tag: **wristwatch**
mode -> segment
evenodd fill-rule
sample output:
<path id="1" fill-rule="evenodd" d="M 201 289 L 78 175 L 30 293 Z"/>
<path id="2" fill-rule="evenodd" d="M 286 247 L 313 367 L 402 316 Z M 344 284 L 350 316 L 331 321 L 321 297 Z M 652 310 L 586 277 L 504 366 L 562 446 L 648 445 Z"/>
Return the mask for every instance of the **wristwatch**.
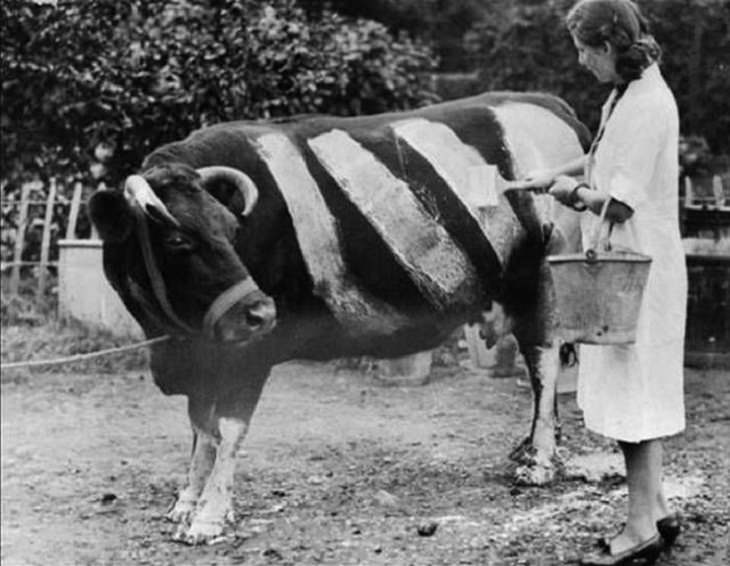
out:
<path id="1" fill-rule="evenodd" d="M 577 191 L 581 188 L 591 188 L 588 184 L 584 182 L 579 182 L 573 189 L 570 194 L 570 205 L 574 210 L 579 211 L 583 211 L 587 209 L 587 205 L 579 199 Z"/>

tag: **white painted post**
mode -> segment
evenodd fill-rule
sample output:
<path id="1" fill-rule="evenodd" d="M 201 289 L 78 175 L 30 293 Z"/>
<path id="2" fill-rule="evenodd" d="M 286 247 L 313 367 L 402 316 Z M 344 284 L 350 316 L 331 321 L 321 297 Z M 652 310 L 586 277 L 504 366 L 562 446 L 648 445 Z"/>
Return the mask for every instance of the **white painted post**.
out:
<path id="1" fill-rule="evenodd" d="M 689 176 L 686 176 L 684 179 L 685 190 L 684 201 L 684 208 L 692 208 L 694 198 L 692 186 L 692 182 Z"/>
<path id="2" fill-rule="evenodd" d="M 9 287 L 9 291 L 10 295 L 17 295 L 19 288 L 21 264 L 27 226 L 27 220 L 30 192 L 34 185 L 31 183 L 24 183 L 21 188 L 21 197 L 17 231 L 14 249 L 13 262 Z"/>
<path id="3" fill-rule="evenodd" d="M 718 209 L 723 208 L 725 203 L 725 198 L 723 189 L 722 178 L 718 175 L 714 175 L 712 180 L 713 194 L 715 200 L 715 204 Z"/>
<path id="4" fill-rule="evenodd" d="M 44 294 L 46 284 L 51 232 L 54 202 L 56 197 L 57 189 L 56 179 L 53 176 L 50 180 L 49 191 L 45 206 L 44 224 L 42 237 L 37 297 L 42 298 Z"/>
<path id="5" fill-rule="evenodd" d="M 83 187 L 81 182 L 77 181 L 74 186 L 74 190 L 71 202 L 68 223 L 67 225 L 65 239 L 70 240 L 76 238 L 76 228 L 80 206 Z"/>

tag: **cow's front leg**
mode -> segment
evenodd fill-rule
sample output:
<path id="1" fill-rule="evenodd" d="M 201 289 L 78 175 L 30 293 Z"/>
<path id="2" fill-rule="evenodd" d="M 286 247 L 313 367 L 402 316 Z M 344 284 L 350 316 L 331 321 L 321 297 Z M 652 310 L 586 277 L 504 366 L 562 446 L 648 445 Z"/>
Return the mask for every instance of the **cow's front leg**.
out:
<path id="1" fill-rule="evenodd" d="M 248 375 L 243 389 L 223 394 L 214 402 L 190 402 L 190 416 L 200 437 L 208 437 L 215 456 L 209 473 L 200 492 L 195 508 L 185 523 L 180 524 L 173 538 L 178 541 L 196 545 L 215 542 L 222 539 L 227 523 L 232 522 L 234 517 L 233 511 L 234 477 L 238 453 L 246 434 L 253 414 L 268 374 L 268 371 Z"/>
<path id="2" fill-rule="evenodd" d="M 518 483 L 533 485 L 542 485 L 554 479 L 558 462 L 556 439 L 559 428 L 556 401 L 556 383 L 560 365 L 558 346 L 527 346 L 521 347 L 529 373 L 533 396 L 533 413 L 529 436 L 513 451 L 511 456 L 519 465 L 516 471 L 515 478 Z"/>
<path id="3" fill-rule="evenodd" d="M 179 493 L 176 502 L 166 516 L 170 521 L 181 523 L 187 522 L 194 511 L 201 493 L 212 470 L 216 457 L 216 438 L 202 430 L 198 430 L 193 423 L 193 446 L 187 484 Z"/>
<path id="4" fill-rule="evenodd" d="M 218 421 L 219 440 L 214 465 L 197 503 L 195 511 L 191 517 L 190 526 L 184 525 L 176 534 L 175 539 L 194 545 L 215 542 L 215 539 L 223 535 L 226 523 L 233 520 L 233 488 L 237 454 L 248 428 L 248 419 L 232 417 L 220 417 Z"/>

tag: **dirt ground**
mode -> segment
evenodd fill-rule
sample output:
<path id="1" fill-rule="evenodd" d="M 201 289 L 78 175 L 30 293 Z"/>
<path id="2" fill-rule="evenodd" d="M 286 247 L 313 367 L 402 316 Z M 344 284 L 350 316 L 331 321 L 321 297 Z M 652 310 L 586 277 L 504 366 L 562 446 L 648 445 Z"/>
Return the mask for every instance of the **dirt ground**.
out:
<path id="1" fill-rule="evenodd" d="M 595 538 L 619 527 L 625 504 L 625 487 L 618 473 L 582 477 L 575 465 L 568 466 L 568 478 L 544 489 L 513 486 L 506 455 L 526 430 L 530 407 L 530 393 L 511 379 L 490 379 L 478 371 L 458 368 L 440 369 L 432 382 L 419 387 L 385 387 L 373 377 L 348 370 L 335 371 L 332 364 L 289 364 L 277 367 L 264 392 L 240 460 L 236 501 L 237 522 L 234 533 L 219 545 L 191 548 L 170 541 L 174 526 L 162 518 L 183 478 L 191 441 L 183 398 L 164 398 L 144 371 L 120 375 L 31 374 L 2 376 L 2 565 L 218 565 L 241 564 L 304 565 L 549 565 L 568 564 L 593 545 Z M 730 563 L 730 371 L 687 370 L 688 431 L 667 443 L 667 487 L 686 527 L 671 555 L 661 557 L 660 563 L 669 566 L 723 566 Z M 565 452 L 588 466 L 592 458 L 604 472 L 618 458 L 610 443 L 585 432 L 572 394 L 563 394 L 561 402 Z"/>

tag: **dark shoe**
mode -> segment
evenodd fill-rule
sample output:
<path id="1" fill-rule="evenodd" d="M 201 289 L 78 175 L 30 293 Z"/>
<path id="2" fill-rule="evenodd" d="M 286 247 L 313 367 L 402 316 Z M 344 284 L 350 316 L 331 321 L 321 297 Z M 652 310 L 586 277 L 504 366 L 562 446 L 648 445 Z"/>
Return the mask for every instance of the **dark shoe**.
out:
<path id="1" fill-rule="evenodd" d="M 615 566 L 637 564 L 653 564 L 659 556 L 663 548 L 663 544 L 661 535 L 657 534 L 644 542 L 617 554 L 611 554 L 610 548 L 605 548 L 599 552 L 589 554 L 581 558 L 580 564 L 583 566 Z"/>
<path id="2" fill-rule="evenodd" d="M 657 521 L 656 525 L 659 532 L 664 541 L 665 547 L 670 547 L 673 545 L 681 531 L 681 524 L 677 514 L 673 514 Z"/>
<path id="3" fill-rule="evenodd" d="M 599 537 L 601 538 L 596 539 L 596 544 L 599 549 L 603 551 L 610 551 L 611 540 L 615 537 L 625 528 L 625 524 L 623 524 L 618 532 L 611 537 L 607 536 Z"/>

